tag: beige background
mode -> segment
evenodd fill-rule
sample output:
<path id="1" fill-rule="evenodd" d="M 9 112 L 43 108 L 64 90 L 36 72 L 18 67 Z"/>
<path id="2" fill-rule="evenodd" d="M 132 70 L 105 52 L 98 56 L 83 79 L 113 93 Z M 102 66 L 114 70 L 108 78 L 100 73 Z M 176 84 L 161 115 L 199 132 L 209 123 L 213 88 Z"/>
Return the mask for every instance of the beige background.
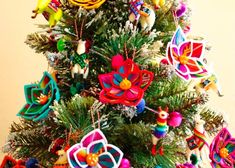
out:
<path id="1" fill-rule="evenodd" d="M 0 84 L 0 110 L 1 114 L 0 121 L 0 147 L 4 144 L 7 136 L 10 124 L 12 121 L 17 120 L 16 114 L 25 102 L 23 89 L 23 85 L 40 79 L 43 71 L 47 70 L 47 64 L 43 56 L 35 54 L 34 51 L 24 44 L 24 42 L 26 35 L 37 30 L 34 24 L 39 23 L 45 23 L 44 19 L 40 16 L 35 20 L 30 19 L 31 11 L 36 6 L 36 0 L 14 1 L 1 0 L 0 11 L 1 20 L 0 33 Z M 197 35 L 204 36 L 209 43 L 213 46 L 212 51 L 207 56 L 212 63 L 213 61 L 214 68 L 219 77 L 224 96 L 223 98 L 218 98 L 215 94 L 211 93 L 211 101 L 210 103 L 214 109 L 224 112 L 229 120 L 231 129 L 235 137 L 235 112 L 233 111 L 235 107 L 235 68 L 234 64 L 235 60 L 235 49 L 234 45 L 235 33 L 234 34 L 235 26 L 235 9 L 235 0 L 225 0 L 221 1 L 217 0 L 191 0 L 190 5 L 193 11 L 192 20 L 192 34 Z M 2 156 L 0 153 L 0 161 Z"/>

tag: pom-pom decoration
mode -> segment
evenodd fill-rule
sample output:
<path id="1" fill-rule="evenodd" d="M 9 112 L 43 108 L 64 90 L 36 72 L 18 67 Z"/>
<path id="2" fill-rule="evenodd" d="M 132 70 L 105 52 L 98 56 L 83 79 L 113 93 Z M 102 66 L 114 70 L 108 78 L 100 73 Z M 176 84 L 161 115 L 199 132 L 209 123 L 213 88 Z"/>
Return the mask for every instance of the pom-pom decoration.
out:
<path id="1" fill-rule="evenodd" d="M 121 163 L 119 167 L 120 168 L 131 168 L 131 165 L 129 160 L 125 158 L 124 157 L 121 161 Z"/>
<path id="2" fill-rule="evenodd" d="M 120 54 L 118 54 L 112 57 L 112 62 L 111 60 L 112 64 L 112 68 L 115 70 L 116 70 L 123 64 L 124 60 L 123 56 Z"/>
<path id="3" fill-rule="evenodd" d="M 1 162 L 0 168 L 6 168 L 4 167 L 9 168 L 7 167 L 12 168 L 26 168 L 25 166 L 25 162 L 22 160 L 16 160 L 10 156 L 8 155 L 6 155 L 3 159 L 2 164 Z"/>
<path id="4" fill-rule="evenodd" d="M 38 84 L 33 84 L 25 85 L 24 88 L 26 103 L 26 105 L 21 109 L 17 115 L 21 117 L 29 120 L 38 121 L 47 117 L 49 112 L 52 111 L 50 107 L 53 103 L 55 101 L 59 101 L 60 97 L 59 89 L 54 79 L 48 72 L 44 72 L 44 74 L 41 80 Z"/>
<path id="5" fill-rule="evenodd" d="M 211 166 L 214 168 L 220 167 L 223 168 L 234 168 L 235 164 L 235 138 L 232 138 L 232 137 L 229 131 L 225 128 L 223 128 L 213 140 L 210 146 L 210 155 L 209 155 L 212 162 L 211 161 Z"/>
<path id="6" fill-rule="evenodd" d="M 140 102 L 143 97 L 145 91 L 151 83 L 153 79 L 153 73 L 149 71 L 145 70 L 140 70 L 137 64 L 134 63 L 131 59 L 127 59 L 118 67 L 117 71 L 109 72 L 111 73 L 103 74 L 99 75 L 99 81 L 103 90 L 100 93 L 100 101 L 104 103 L 117 104 L 122 104 L 128 106 L 137 106 Z"/>
<path id="7" fill-rule="evenodd" d="M 168 62 L 174 69 L 177 75 L 183 79 L 187 81 L 193 78 L 200 78 L 204 77 L 208 75 L 208 71 L 203 61 L 203 55 L 204 49 L 205 47 L 203 42 L 191 40 L 187 41 L 185 35 L 182 30 L 181 27 L 178 27 L 170 43 L 168 43 L 166 55 L 166 59 Z"/>
<path id="8" fill-rule="evenodd" d="M 26 168 L 39 168 L 39 163 L 37 159 L 35 158 L 29 158 L 26 162 L 25 164 Z"/>
<path id="9" fill-rule="evenodd" d="M 69 0 L 70 3 L 76 6 L 78 6 L 82 7 L 86 9 L 95 9 L 100 7 L 106 0 Z"/>
<path id="10" fill-rule="evenodd" d="M 110 167 L 114 168 L 118 168 L 120 165 L 122 160 L 123 154 L 123 153 L 120 149 L 113 145 L 109 144 L 108 144 L 107 140 L 103 133 L 99 129 L 95 129 L 82 138 L 81 142 L 78 144 L 73 145 L 72 147 L 68 149 L 67 154 L 68 160 L 71 168 L 76 168 L 80 167 L 85 168 L 93 167 L 106 168 Z"/>
<path id="11" fill-rule="evenodd" d="M 48 151 L 49 151 L 54 154 L 56 154 L 57 151 L 62 149 L 63 144 L 64 146 L 65 141 L 66 140 L 62 138 L 58 138 L 54 140 L 49 147 Z"/>
<path id="12" fill-rule="evenodd" d="M 175 12 L 176 17 L 179 18 L 183 16 L 187 11 L 187 5 L 185 3 L 181 2 L 177 8 Z"/>
<path id="13" fill-rule="evenodd" d="M 33 10 L 33 13 L 35 13 L 35 15 L 31 17 L 34 18 L 36 18 L 38 14 L 42 13 L 43 15 L 49 22 L 50 27 L 51 27 L 55 26 L 58 21 L 62 18 L 63 13 L 61 9 L 60 8 L 61 3 L 57 0 L 38 0 L 38 2 L 37 6 L 35 10 Z"/>
<path id="14" fill-rule="evenodd" d="M 139 114 L 143 112 L 145 108 L 146 103 L 144 99 L 143 98 L 137 106 L 136 105 L 137 111 L 136 109 L 137 113 L 138 114 Z"/>
<path id="15" fill-rule="evenodd" d="M 66 40 L 64 38 L 60 38 L 57 42 L 57 50 L 60 52 L 64 51 L 66 48 Z"/>
<path id="16" fill-rule="evenodd" d="M 171 114 L 170 112 L 167 123 L 169 126 L 176 127 L 180 126 L 182 121 L 182 115 L 178 112 L 172 112 Z"/>

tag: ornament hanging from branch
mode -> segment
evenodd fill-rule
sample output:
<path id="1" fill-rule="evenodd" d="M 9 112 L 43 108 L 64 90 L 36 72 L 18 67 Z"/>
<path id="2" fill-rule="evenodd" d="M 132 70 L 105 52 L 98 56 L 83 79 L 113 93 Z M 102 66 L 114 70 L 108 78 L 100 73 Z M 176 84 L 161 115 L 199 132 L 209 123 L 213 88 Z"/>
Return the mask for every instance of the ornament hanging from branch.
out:
<path id="1" fill-rule="evenodd" d="M 86 9 L 95 9 L 100 7 L 106 0 L 69 0 L 70 3 L 76 6 L 82 7 Z"/>
<path id="2" fill-rule="evenodd" d="M 69 166 L 67 155 L 66 150 L 67 152 L 67 148 L 63 149 L 59 150 L 58 149 L 57 154 L 59 157 L 55 163 L 54 162 L 53 168 L 68 168 Z"/>
<path id="3" fill-rule="evenodd" d="M 181 27 L 178 27 L 173 37 L 172 38 L 171 42 L 168 43 L 166 54 L 166 59 L 163 59 L 162 62 L 165 61 L 173 67 L 177 75 L 183 79 L 187 81 L 194 78 L 200 78 L 205 77 L 208 75 L 208 71 L 206 66 L 203 61 L 204 57 L 203 56 L 204 49 L 205 47 L 204 43 L 200 41 L 188 40 L 187 42 L 185 35 L 182 30 Z"/>
<path id="4" fill-rule="evenodd" d="M 123 157 L 123 153 L 120 149 L 113 145 L 109 144 L 108 143 L 106 138 L 104 134 L 99 129 L 95 129 L 82 138 L 81 142 L 78 144 L 73 145 L 69 150 L 68 148 L 67 154 L 68 160 L 71 168 L 83 167 L 84 168 L 94 167 L 105 168 L 110 167 L 114 168 L 118 168 L 120 165 Z"/>
<path id="5" fill-rule="evenodd" d="M 120 63 L 119 67 L 115 66 L 116 70 L 106 74 L 102 74 L 98 76 L 100 83 L 100 84 L 103 90 L 100 93 L 100 101 L 104 103 L 117 104 L 123 104 L 127 106 L 137 106 L 143 97 L 145 91 L 151 83 L 153 79 L 154 76 L 152 72 L 145 70 L 140 70 L 137 64 L 136 64 L 130 59 L 128 59 Z M 113 62 L 112 65 L 114 64 Z"/>
<path id="6" fill-rule="evenodd" d="M 156 17 L 155 14 L 154 9 L 153 11 L 152 6 L 146 3 L 145 4 L 143 0 L 134 0 L 130 2 L 130 8 L 131 14 L 130 12 L 129 18 L 130 22 L 134 22 L 136 26 L 138 22 L 140 19 L 140 22 L 142 30 L 149 31 L 151 30 L 155 22 Z"/>
<path id="7" fill-rule="evenodd" d="M 208 146 L 206 133 L 204 127 L 205 121 L 201 119 L 200 115 L 198 114 L 197 114 L 194 119 L 195 125 L 192 136 L 186 139 L 187 143 L 187 148 L 186 153 L 187 157 L 187 161 L 190 162 L 190 158 L 192 154 L 196 154 L 197 158 L 200 159 L 200 158 L 202 159 L 199 164 L 199 166 L 203 167 L 207 167 L 205 166 L 208 165 L 208 161 L 209 159 L 206 153 L 207 153 L 207 149 L 203 146 Z"/>
<path id="8" fill-rule="evenodd" d="M 210 91 L 209 90 L 215 91 L 213 92 L 217 93 L 218 96 L 221 97 L 223 96 L 221 92 L 221 90 L 218 83 L 218 80 L 215 74 L 210 75 L 209 77 L 201 79 L 201 81 L 197 84 L 196 84 L 194 88 L 195 88 L 195 89 L 198 93 Z"/>
<path id="9" fill-rule="evenodd" d="M 44 74 L 41 80 L 38 84 L 34 84 L 26 85 L 24 87 L 26 102 L 26 104 L 20 111 L 17 115 L 21 117 L 29 120 L 38 121 L 42 119 L 47 117 L 49 112 L 53 110 L 49 107 L 53 104 L 54 101 L 59 101 L 60 97 L 59 89 L 55 80 L 48 72 L 44 72 Z"/>
<path id="10" fill-rule="evenodd" d="M 55 26 L 58 21 L 62 18 L 63 13 L 61 9 L 60 8 L 61 3 L 57 0 L 38 0 L 38 2 L 37 6 L 35 10 L 33 10 L 33 14 L 34 12 L 35 14 L 36 15 L 32 16 L 33 19 L 37 17 L 38 14 L 42 13 L 43 15 L 49 22 L 50 27 L 51 27 Z"/>
<path id="11" fill-rule="evenodd" d="M 3 159 L 3 160 L 0 166 L 2 168 L 6 168 L 4 167 L 9 168 L 7 167 L 11 168 L 9 167 L 14 168 L 26 168 L 25 165 L 25 161 L 21 160 L 16 160 L 10 156 L 8 155 L 6 155 Z"/>
<path id="12" fill-rule="evenodd" d="M 210 154 L 211 164 L 212 168 L 218 168 L 216 167 L 227 168 L 234 168 L 235 164 L 235 138 L 232 137 L 229 131 L 225 128 L 223 128 L 217 135 L 213 140 L 210 146 Z"/>
<path id="13" fill-rule="evenodd" d="M 85 79 L 88 77 L 89 69 L 89 65 L 88 54 L 86 52 L 86 41 L 79 40 L 78 43 L 77 50 L 75 54 L 72 58 L 71 65 L 72 65 L 71 72 L 72 78 L 75 78 L 75 75 L 83 75 L 84 80 Z"/>
<path id="14" fill-rule="evenodd" d="M 177 127 L 180 126 L 180 125 L 182 121 L 182 116 L 181 114 L 177 112 L 173 112 L 169 114 L 168 111 L 168 107 L 163 110 L 162 109 L 160 106 L 157 113 L 156 111 L 157 118 L 156 121 L 157 121 L 156 125 L 154 125 L 152 133 L 153 134 L 152 139 L 153 146 L 152 147 L 151 152 L 154 157 L 157 153 L 156 149 L 157 143 L 160 140 L 158 139 L 164 138 L 167 134 L 169 126 Z M 160 149 L 159 154 L 163 154 L 163 149 L 161 146 Z"/>

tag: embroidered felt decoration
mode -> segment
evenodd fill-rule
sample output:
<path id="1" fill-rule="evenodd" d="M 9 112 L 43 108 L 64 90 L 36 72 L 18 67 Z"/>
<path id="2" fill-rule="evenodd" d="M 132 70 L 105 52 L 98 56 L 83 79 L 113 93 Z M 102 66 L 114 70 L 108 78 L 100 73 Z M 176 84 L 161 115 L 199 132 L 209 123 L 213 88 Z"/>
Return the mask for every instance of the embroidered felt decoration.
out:
<path id="1" fill-rule="evenodd" d="M 231 134 L 229 132 L 226 128 L 223 128 L 213 140 L 210 146 L 210 159 L 212 160 L 211 165 L 214 168 L 220 167 L 223 168 L 234 168 L 235 164 L 235 138 L 232 138 Z"/>
<path id="2" fill-rule="evenodd" d="M 49 112 L 51 111 L 50 106 L 55 101 L 53 100 L 59 101 L 60 97 L 59 89 L 58 88 L 55 80 L 54 79 L 48 72 L 44 72 L 44 74 L 41 80 L 38 84 L 33 84 L 25 85 L 24 88 L 25 95 L 26 101 L 26 105 L 21 109 L 17 115 L 23 118 L 30 120 L 37 121 L 47 117 Z"/>
<path id="3" fill-rule="evenodd" d="M 199 78 L 204 77 L 208 75 L 208 71 L 203 61 L 204 42 L 196 41 L 191 40 L 187 41 L 185 35 L 182 30 L 181 27 L 178 27 L 170 43 L 168 43 L 166 55 L 166 59 L 169 65 L 170 64 L 174 68 L 177 75 L 183 79 L 188 81 L 189 80 L 193 78 Z"/>
<path id="4" fill-rule="evenodd" d="M 110 144 L 108 144 L 107 140 L 103 133 L 99 129 L 95 129 L 82 138 L 81 142 L 78 144 L 73 145 L 67 152 L 67 155 L 69 163 L 71 168 L 76 168 L 80 167 L 85 168 L 95 167 L 104 168 L 118 168 L 120 165 L 122 160 L 123 154 L 121 150 L 115 146 Z"/>
<path id="5" fill-rule="evenodd" d="M 4 167 L 9 168 L 7 167 L 12 168 L 26 168 L 25 166 L 25 162 L 22 160 L 16 160 L 10 156 L 8 155 L 6 155 L 3 160 L 0 166 L 0 168 L 6 168 Z"/>
<path id="6" fill-rule="evenodd" d="M 151 83 L 153 79 L 153 73 L 149 71 L 145 70 L 140 70 L 137 64 L 136 64 L 130 59 L 128 59 L 122 63 L 117 69 L 117 71 L 109 72 L 111 73 L 103 74 L 99 75 L 99 79 L 102 89 L 103 89 L 100 94 L 100 101 L 104 103 L 117 104 L 123 104 L 127 106 L 137 106 L 140 102 L 143 97 L 145 91 Z"/>

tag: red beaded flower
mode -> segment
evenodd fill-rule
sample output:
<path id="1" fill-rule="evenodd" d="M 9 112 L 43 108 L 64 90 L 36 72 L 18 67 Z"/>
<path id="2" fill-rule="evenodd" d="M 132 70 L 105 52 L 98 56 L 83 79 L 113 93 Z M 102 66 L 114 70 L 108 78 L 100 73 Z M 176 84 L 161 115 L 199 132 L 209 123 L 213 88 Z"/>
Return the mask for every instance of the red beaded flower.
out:
<path id="1" fill-rule="evenodd" d="M 100 94 L 100 101 L 104 103 L 119 104 L 123 104 L 129 106 L 136 106 L 141 100 L 143 98 L 144 92 L 148 87 L 151 83 L 153 79 L 153 73 L 149 71 L 145 70 L 140 70 L 137 64 L 134 63 L 131 59 L 127 59 L 121 63 L 120 64 L 116 71 L 111 72 L 106 74 L 99 75 L 99 80 L 101 85 L 103 89 Z"/>

